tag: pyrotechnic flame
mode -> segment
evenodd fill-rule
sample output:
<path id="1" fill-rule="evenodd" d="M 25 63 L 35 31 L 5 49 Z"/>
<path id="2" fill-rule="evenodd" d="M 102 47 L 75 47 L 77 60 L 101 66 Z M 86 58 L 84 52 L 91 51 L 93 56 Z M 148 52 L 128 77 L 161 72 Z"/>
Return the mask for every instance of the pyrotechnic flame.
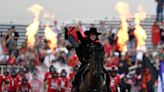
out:
<path id="1" fill-rule="evenodd" d="M 122 18 L 125 19 L 130 15 L 129 9 L 129 7 L 128 3 L 121 1 L 120 1 L 116 3 L 115 8 L 118 13 L 119 13 L 121 20 Z"/>
<path id="2" fill-rule="evenodd" d="M 46 40 L 49 41 L 48 44 L 48 45 L 50 48 L 52 52 L 57 46 L 57 34 L 55 34 L 55 31 L 54 33 L 47 22 L 44 33 L 45 35 Z"/>
<path id="3" fill-rule="evenodd" d="M 142 26 L 141 27 L 140 22 L 146 18 L 146 13 L 143 9 L 142 6 L 139 6 L 138 8 L 138 12 L 136 13 L 134 17 L 135 17 L 135 25 L 136 23 L 135 28 L 134 34 L 137 40 L 137 48 L 141 48 L 140 47 L 145 45 L 145 41 L 147 37 L 146 32 Z"/>
<path id="4" fill-rule="evenodd" d="M 37 32 L 39 29 L 39 23 L 40 25 L 39 20 L 39 15 L 42 9 L 43 11 L 43 9 L 40 5 L 36 4 L 34 5 L 33 5 L 29 8 L 27 9 L 32 12 L 35 17 L 34 18 L 33 23 L 29 25 L 26 29 L 27 30 L 26 34 L 27 38 L 28 47 L 33 48 L 34 46 L 35 40 L 35 36 Z"/>
<path id="5" fill-rule="evenodd" d="M 29 25 L 26 29 L 27 30 L 26 34 L 27 38 L 28 47 L 33 48 L 35 43 L 35 36 L 39 28 L 39 22 L 38 21 L 34 21 L 33 23 Z"/>
<path id="6" fill-rule="evenodd" d="M 119 48 L 120 51 L 122 52 L 126 52 L 127 50 L 127 45 L 126 45 L 129 38 L 128 35 L 128 25 L 127 21 L 126 21 L 129 15 L 130 15 L 129 10 L 129 6 L 126 2 L 120 1 L 119 3 L 118 1 L 115 7 L 116 11 L 119 13 L 121 21 L 120 26 L 120 28 L 117 34 L 118 40 L 117 39 L 117 44 Z"/>
<path id="7" fill-rule="evenodd" d="M 137 14 L 136 12 L 134 16 L 135 18 L 135 23 L 137 26 L 141 24 L 139 23 L 146 18 L 146 12 L 140 4 L 137 9 Z"/>
<path id="8" fill-rule="evenodd" d="M 34 13 L 35 18 L 39 18 L 40 13 L 43 9 L 43 7 L 38 4 L 34 4 L 36 5 L 33 5 L 27 9 L 28 11 L 32 12 L 33 15 Z"/>

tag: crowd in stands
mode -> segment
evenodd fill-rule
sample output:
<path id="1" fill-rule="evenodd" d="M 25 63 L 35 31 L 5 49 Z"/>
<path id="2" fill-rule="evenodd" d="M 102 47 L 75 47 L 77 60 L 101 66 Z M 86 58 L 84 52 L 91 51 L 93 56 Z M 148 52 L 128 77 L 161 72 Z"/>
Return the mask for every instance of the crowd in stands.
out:
<path id="1" fill-rule="evenodd" d="M 76 54 L 74 48 L 70 42 L 68 41 L 68 37 L 67 32 L 73 25 L 66 25 L 63 27 L 58 26 L 56 21 L 54 26 L 53 31 L 58 34 L 58 46 L 52 53 L 48 46 L 49 41 L 45 40 L 42 36 L 36 34 L 36 39 L 34 48 L 27 48 L 27 39 L 23 42 L 20 48 L 17 48 L 17 41 L 19 37 L 19 33 L 17 32 L 15 27 L 13 26 L 9 29 L 8 29 L 6 33 L 0 33 L 0 64 L 6 67 L 1 71 L 0 80 L 0 92 L 39 92 L 43 92 L 47 90 L 47 92 L 71 92 L 71 86 L 72 81 L 80 63 Z M 96 26 L 99 32 L 101 32 L 100 41 L 104 45 L 105 55 L 105 61 L 104 65 L 108 71 L 111 76 L 111 82 L 109 86 L 113 91 L 111 92 L 118 92 L 115 90 L 120 90 L 120 92 L 137 92 L 142 89 L 147 88 L 142 82 L 143 81 L 141 76 L 142 70 L 142 62 L 136 60 L 136 42 L 135 38 L 133 34 L 134 26 L 130 26 L 128 33 L 130 38 L 127 44 L 128 45 L 128 49 L 127 53 L 121 53 L 115 52 L 115 44 L 116 36 L 118 29 L 113 28 L 108 25 L 106 25 L 104 21 L 100 21 L 99 26 Z M 156 69 L 158 69 L 160 61 L 164 61 L 164 28 L 162 23 L 160 28 L 155 22 L 152 28 L 152 41 L 154 48 L 152 49 L 148 49 L 145 54 L 149 57 Z M 87 30 L 82 24 L 81 20 L 78 24 L 84 31 Z M 94 24 L 90 24 L 90 28 L 95 26 Z M 17 66 L 21 66 L 21 68 L 17 70 Z M 65 69 L 66 65 L 70 70 Z M 156 86 L 157 82 L 153 85 Z M 54 65 L 58 63 L 58 66 Z M 9 65 L 12 68 L 8 68 Z M 62 66 L 64 69 L 61 69 Z M 60 71 L 58 70 L 60 67 Z M 61 35 L 64 34 L 64 36 Z"/>

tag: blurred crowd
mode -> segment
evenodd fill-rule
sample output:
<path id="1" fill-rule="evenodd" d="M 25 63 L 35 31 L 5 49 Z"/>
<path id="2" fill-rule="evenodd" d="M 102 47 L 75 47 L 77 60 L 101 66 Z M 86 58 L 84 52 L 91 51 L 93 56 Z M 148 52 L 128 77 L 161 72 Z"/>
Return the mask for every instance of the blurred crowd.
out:
<path id="1" fill-rule="evenodd" d="M 68 40 L 68 30 L 72 28 L 73 25 L 66 24 L 63 26 L 58 25 L 57 21 L 54 21 L 53 31 L 58 35 L 58 47 L 53 51 L 48 47 L 49 41 L 44 39 L 41 35 L 36 35 L 35 44 L 34 48 L 27 48 L 27 40 L 23 41 L 21 47 L 17 49 L 17 42 L 19 38 L 19 34 L 14 26 L 8 29 L 6 33 L 0 33 L 0 64 L 5 67 L 1 68 L 0 83 L 0 92 L 42 92 L 71 92 L 71 86 L 72 81 L 80 63 L 77 57 L 73 46 Z M 100 21 L 98 26 L 91 23 L 89 27 L 85 27 L 81 21 L 76 24 L 79 25 L 83 31 L 85 31 L 93 27 L 97 27 L 98 31 L 102 33 L 100 36 L 100 42 L 104 45 L 105 55 L 105 61 L 104 65 L 108 71 L 111 76 L 111 82 L 109 86 L 113 91 L 111 92 L 118 92 L 120 89 L 120 92 L 138 92 L 145 87 L 142 83 L 143 79 L 141 78 L 142 68 L 142 62 L 136 59 L 136 40 L 133 33 L 134 29 L 134 25 L 130 25 L 128 32 L 130 38 L 127 44 L 128 45 L 128 49 L 127 53 L 121 53 L 115 52 L 115 47 L 116 35 L 119 29 L 111 25 L 107 25 L 104 21 Z M 152 64 L 158 69 L 160 64 L 164 59 L 164 28 L 164 24 L 157 25 L 155 22 L 152 28 L 152 38 L 153 48 L 147 50 L 146 55 L 150 59 Z M 158 81 L 154 85 L 154 89 L 156 88 Z M 16 66 L 20 66 L 19 68 Z"/>

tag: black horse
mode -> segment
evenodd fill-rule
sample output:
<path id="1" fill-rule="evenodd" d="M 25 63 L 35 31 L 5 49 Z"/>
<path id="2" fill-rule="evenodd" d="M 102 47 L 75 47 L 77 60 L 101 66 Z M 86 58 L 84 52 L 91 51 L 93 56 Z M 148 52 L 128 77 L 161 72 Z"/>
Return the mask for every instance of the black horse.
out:
<path id="1" fill-rule="evenodd" d="M 91 56 L 91 60 L 89 60 L 90 64 L 89 62 L 88 69 L 84 70 L 84 71 L 81 78 L 81 82 L 79 86 L 79 92 L 111 92 L 108 90 L 108 86 L 109 86 L 107 82 L 107 74 L 106 74 L 104 69 L 103 67 L 104 61 L 103 63 L 104 59 L 104 54 L 103 52 L 99 52 L 99 50 L 98 50 L 94 47 L 92 48 L 93 52 Z"/>

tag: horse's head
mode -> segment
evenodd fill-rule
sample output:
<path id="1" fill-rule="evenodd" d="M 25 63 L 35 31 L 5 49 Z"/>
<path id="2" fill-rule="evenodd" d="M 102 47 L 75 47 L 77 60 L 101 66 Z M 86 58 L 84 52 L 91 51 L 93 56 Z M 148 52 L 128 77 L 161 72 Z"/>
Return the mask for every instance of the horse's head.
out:
<path id="1" fill-rule="evenodd" d="M 98 75 L 103 73 L 103 68 L 104 54 L 101 52 L 96 51 L 98 50 L 94 50 L 91 56 L 90 65 L 90 67 L 94 75 Z"/>
<path id="2" fill-rule="evenodd" d="M 78 92 L 108 92 L 106 88 L 107 88 L 106 85 L 107 84 L 106 81 L 106 77 L 104 75 L 103 67 L 104 55 L 104 51 L 97 48 L 94 48 L 94 47 L 90 49 L 92 53 L 90 54 L 90 58 L 89 62 L 90 66 L 89 65 L 89 70 L 84 77 L 84 79 L 82 76 L 82 80 L 83 80 L 80 86 L 79 90 L 81 90 Z"/>

